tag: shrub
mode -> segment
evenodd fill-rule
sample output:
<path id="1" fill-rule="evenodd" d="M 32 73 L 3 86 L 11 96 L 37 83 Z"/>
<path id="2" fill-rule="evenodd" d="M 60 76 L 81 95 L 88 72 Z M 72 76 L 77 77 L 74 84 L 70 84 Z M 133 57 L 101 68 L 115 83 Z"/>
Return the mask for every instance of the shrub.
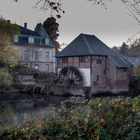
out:
<path id="1" fill-rule="evenodd" d="M 12 84 L 12 77 L 8 70 L 4 68 L 0 68 L 0 85 L 8 87 Z"/>
<path id="2" fill-rule="evenodd" d="M 132 98 L 116 97 L 118 98 L 98 98 L 93 100 L 86 104 L 83 100 L 75 98 L 76 99 L 72 98 L 66 101 L 61 104 L 60 108 L 54 110 L 52 115 L 49 119 L 45 116 L 37 120 L 29 119 L 28 123 L 24 126 L 17 126 L 7 129 L 0 129 L 0 138 L 5 137 L 8 139 L 8 137 L 15 139 L 34 140 L 126 140 L 124 139 L 131 140 L 140 140 L 140 97 Z"/>

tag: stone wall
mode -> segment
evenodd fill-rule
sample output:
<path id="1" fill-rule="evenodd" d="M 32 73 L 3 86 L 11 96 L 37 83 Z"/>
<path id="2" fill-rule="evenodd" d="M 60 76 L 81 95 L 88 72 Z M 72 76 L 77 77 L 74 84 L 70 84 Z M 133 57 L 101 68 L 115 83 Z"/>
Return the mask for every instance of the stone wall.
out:
<path id="1" fill-rule="evenodd" d="M 128 92 L 129 88 L 129 70 L 125 71 L 122 71 L 125 69 L 118 69 L 116 66 L 109 57 L 101 58 L 102 62 L 101 64 L 96 64 L 97 57 L 96 56 L 92 64 L 92 70 L 93 80 L 92 78 L 93 83 L 91 88 L 91 92 L 94 94 L 97 93 L 106 92 L 117 93 L 124 92 Z M 96 79 L 97 75 L 99 75 L 99 80 Z"/>
<path id="2" fill-rule="evenodd" d="M 124 69 L 123 68 L 119 70 L 110 57 L 104 56 L 87 56 L 85 60 L 86 60 L 85 63 L 79 63 L 79 57 L 68 57 L 68 61 L 64 63 L 63 64 L 62 58 L 58 58 L 58 71 L 65 67 L 72 66 L 78 68 L 79 70 L 83 69 L 81 72 L 82 72 L 86 83 L 82 86 L 87 86 L 91 87 L 91 91 L 93 94 L 103 92 L 110 92 L 115 93 L 124 92 L 128 92 L 129 88 L 129 70 L 124 71 Z M 88 71 L 84 70 L 84 69 L 88 69 Z"/>
<path id="3" fill-rule="evenodd" d="M 79 57 L 65 57 L 69 60 L 67 62 L 63 62 L 63 58 L 57 58 L 57 67 L 60 68 L 61 68 L 69 66 L 80 68 L 90 68 L 90 56 L 85 56 L 85 62 L 81 63 L 80 61 L 79 63 Z"/>
<path id="4" fill-rule="evenodd" d="M 54 85 L 50 85 L 46 86 L 46 92 L 49 94 L 59 95 L 70 96 L 68 95 L 77 96 L 81 96 L 85 97 L 86 95 L 85 94 L 87 91 L 88 90 L 84 87 L 78 86 L 80 87 L 76 86 L 68 86 L 58 85 L 52 86 Z"/>
<path id="5" fill-rule="evenodd" d="M 101 89 L 101 91 L 105 89 L 107 84 L 106 83 L 107 72 L 106 69 L 107 71 L 106 66 L 106 57 L 102 56 L 93 56 L 92 59 L 92 69 L 91 80 L 92 82 L 91 87 L 92 93 L 99 92 Z"/>
<path id="6" fill-rule="evenodd" d="M 53 48 L 42 47 L 32 46 L 16 45 L 11 46 L 15 48 L 20 52 L 20 57 L 18 61 L 20 62 L 20 63 L 32 68 L 35 68 L 35 65 L 38 65 L 38 69 L 41 71 L 48 72 L 56 72 L 55 70 L 56 64 L 55 59 L 54 55 L 55 57 L 55 49 Z M 28 58 L 28 59 L 23 58 L 25 57 L 25 51 L 29 51 Z M 35 52 L 38 52 L 38 58 L 35 58 Z M 47 55 L 48 52 L 48 57 Z"/>

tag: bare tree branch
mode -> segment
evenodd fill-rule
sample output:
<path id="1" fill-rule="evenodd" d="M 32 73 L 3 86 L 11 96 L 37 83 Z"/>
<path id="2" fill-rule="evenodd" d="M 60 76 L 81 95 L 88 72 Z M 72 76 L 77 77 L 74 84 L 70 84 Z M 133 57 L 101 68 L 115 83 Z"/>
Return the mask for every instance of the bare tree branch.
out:
<path id="1" fill-rule="evenodd" d="M 132 17 L 140 24 L 140 0 L 121 0 L 121 2 L 125 5 L 129 12 L 129 15 Z"/>
<path id="2" fill-rule="evenodd" d="M 66 0 L 36 0 L 35 8 L 36 6 L 36 8 L 40 7 L 41 10 L 46 10 L 50 9 L 58 14 L 57 16 L 60 18 L 62 16 L 59 16 L 63 13 L 65 13 L 65 12 L 62 8 L 62 3 Z M 120 0 L 127 8 L 129 12 L 129 16 L 130 14 L 139 24 L 140 22 L 140 0 Z M 105 7 L 106 10 L 107 7 L 107 2 L 110 2 L 114 0 L 86 0 L 90 2 L 91 2 L 95 5 L 99 5 Z M 17 2 L 19 0 L 13 0 Z"/>

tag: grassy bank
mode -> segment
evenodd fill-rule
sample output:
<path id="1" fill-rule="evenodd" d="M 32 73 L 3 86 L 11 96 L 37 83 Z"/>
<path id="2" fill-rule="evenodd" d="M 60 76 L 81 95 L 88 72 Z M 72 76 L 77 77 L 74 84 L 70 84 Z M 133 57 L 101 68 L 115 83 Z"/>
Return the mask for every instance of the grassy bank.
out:
<path id="1" fill-rule="evenodd" d="M 21 140 L 19 139 L 26 140 L 127 140 L 140 140 L 140 97 L 131 98 L 127 98 L 121 97 L 112 98 L 106 97 L 108 98 L 97 98 L 91 101 L 87 102 L 80 98 L 72 98 L 63 102 L 60 108 L 53 110 L 50 118 L 48 119 L 43 113 L 40 117 L 40 119 L 36 120 L 32 118 L 28 117 L 28 123 L 24 126 L 16 126 L 9 128 L 5 128 L 1 127 L 0 132 L 0 139 L 3 140 Z"/>

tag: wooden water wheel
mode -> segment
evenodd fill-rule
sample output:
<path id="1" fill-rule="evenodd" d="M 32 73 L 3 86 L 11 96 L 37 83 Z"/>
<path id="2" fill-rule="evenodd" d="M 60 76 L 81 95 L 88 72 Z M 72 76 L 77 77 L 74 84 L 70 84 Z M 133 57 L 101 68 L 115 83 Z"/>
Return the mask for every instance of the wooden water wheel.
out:
<path id="1" fill-rule="evenodd" d="M 81 72 L 75 67 L 64 67 L 64 69 L 63 67 L 59 73 L 59 82 L 60 84 L 69 85 L 83 85 L 83 78 Z"/>

